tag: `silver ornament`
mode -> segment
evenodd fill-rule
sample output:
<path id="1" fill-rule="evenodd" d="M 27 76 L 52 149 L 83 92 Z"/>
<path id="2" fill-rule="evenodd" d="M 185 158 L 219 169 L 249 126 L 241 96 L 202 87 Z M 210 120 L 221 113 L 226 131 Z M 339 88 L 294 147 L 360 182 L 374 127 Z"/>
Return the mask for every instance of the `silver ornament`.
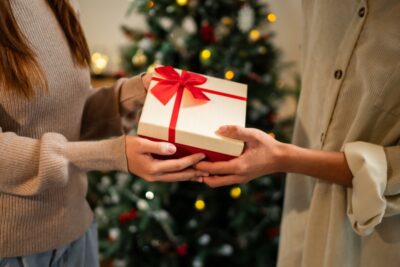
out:
<path id="1" fill-rule="evenodd" d="M 238 28 L 244 33 L 248 32 L 251 28 L 253 28 L 255 21 L 255 11 L 248 5 L 244 5 L 240 10 L 238 16 Z"/>

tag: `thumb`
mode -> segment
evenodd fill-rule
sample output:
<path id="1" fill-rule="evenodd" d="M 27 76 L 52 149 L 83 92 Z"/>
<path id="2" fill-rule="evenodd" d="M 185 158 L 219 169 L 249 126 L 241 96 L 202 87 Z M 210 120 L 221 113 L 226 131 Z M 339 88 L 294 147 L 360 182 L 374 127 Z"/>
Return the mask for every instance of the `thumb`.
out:
<path id="1" fill-rule="evenodd" d="M 170 143 L 164 142 L 159 142 L 151 141 L 147 139 L 143 138 L 141 138 L 140 143 L 140 147 L 139 149 L 141 153 L 149 153 L 161 155 L 172 155 L 177 151 L 176 146 Z"/>
<path id="2" fill-rule="evenodd" d="M 256 140 L 256 135 L 257 133 L 255 129 L 246 128 L 238 126 L 232 125 L 226 125 L 228 126 L 224 126 L 220 127 L 217 131 L 218 132 L 216 133 L 229 138 L 240 140 L 247 142 L 253 141 Z"/>

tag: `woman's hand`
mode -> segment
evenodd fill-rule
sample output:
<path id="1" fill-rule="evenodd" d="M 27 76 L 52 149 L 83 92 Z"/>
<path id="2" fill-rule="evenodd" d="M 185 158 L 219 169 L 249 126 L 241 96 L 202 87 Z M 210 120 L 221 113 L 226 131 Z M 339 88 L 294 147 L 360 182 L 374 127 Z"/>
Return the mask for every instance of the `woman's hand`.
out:
<path id="1" fill-rule="evenodd" d="M 229 161 L 212 163 L 210 162 L 201 162 L 197 164 L 195 168 L 198 170 L 209 173 L 212 176 L 204 177 L 204 182 L 211 187 L 218 187 L 232 184 L 245 183 L 257 177 L 279 171 L 279 164 L 281 156 L 283 153 L 284 144 L 277 141 L 268 134 L 256 129 L 249 129 L 236 126 L 223 126 L 218 131 L 218 133 L 226 137 L 246 141 L 244 153 L 239 157 Z"/>
<path id="2" fill-rule="evenodd" d="M 208 173 L 203 171 L 195 170 L 192 166 L 205 158 L 205 154 L 194 154 L 180 159 L 160 160 L 153 158 L 151 154 L 166 155 L 173 155 L 176 151 L 176 147 L 172 144 L 164 142 L 155 142 L 135 136 L 126 136 L 126 152 L 128 163 L 128 168 L 130 172 L 140 177 L 149 182 L 156 182 L 160 181 L 165 182 L 185 181 L 189 180 L 202 182 L 202 177 L 208 176 Z"/>
<path id="3" fill-rule="evenodd" d="M 148 73 L 143 74 L 141 77 L 143 85 L 146 90 L 147 91 L 150 85 L 150 84 L 153 74 L 148 72 Z"/>
<path id="4" fill-rule="evenodd" d="M 239 157 L 229 161 L 212 163 L 208 162 L 201 162 L 196 165 L 196 169 L 205 172 L 215 176 L 204 177 L 204 182 L 212 187 L 216 187 L 240 183 L 245 183 L 257 177 L 278 172 L 286 172 L 297 173 L 317 178 L 351 188 L 353 176 L 349 167 L 344 153 L 340 152 L 315 150 L 302 148 L 294 145 L 286 144 L 277 141 L 269 135 L 259 130 L 254 129 L 250 129 L 234 126 L 224 126 L 218 131 L 221 135 L 232 138 L 242 140 L 246 142 L 244 153 Z"/>

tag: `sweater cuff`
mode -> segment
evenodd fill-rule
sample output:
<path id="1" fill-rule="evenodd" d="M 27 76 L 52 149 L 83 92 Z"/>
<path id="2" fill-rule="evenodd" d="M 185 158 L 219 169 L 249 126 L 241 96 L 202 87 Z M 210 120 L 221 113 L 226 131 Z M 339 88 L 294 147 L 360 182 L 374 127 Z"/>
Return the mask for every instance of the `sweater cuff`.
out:
<path id="1" fill-rule="evenodd" d="M 117 171 L 128 172 L 127 161 L 125 150 L 125 135 L 120 137 L 106 140 L 90 142 L 71 142 L 66 144 L 66 157 L 72 164 L 84 171 L 91 171 L 95 170 L 100 171 Z"/>
<path id="2" fill-rule="evenodd" d="M 141 75 L 137 75 L 137 76 L 124 80 L 120 90 L 120 109 L 121 115 L 123 115 L 133 111 L 137 109 L 138 105 L 143 105 L 147 92 L 143 84 L 142 80 Z"/>

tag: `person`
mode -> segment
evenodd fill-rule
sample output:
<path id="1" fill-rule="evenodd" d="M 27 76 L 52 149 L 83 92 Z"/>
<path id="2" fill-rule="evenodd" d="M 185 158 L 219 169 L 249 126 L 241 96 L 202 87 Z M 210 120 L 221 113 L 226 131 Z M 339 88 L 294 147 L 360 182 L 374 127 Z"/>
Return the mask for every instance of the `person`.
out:
<path id="1" fill-rule="evenodd" d="M 246 141 L 244 155 L 230 161 L 213 163 L 199 162 L 195 168 L 211 173 L 203 181 L 212 187 L 248 182 L 257 177 L 277 172 L 287 172 L 283 215 L 277 267 L 311 267 L 346 266 L 357 267 L 400 266 L 400 260 L 400 53 L 400 2 L 396 0 L 374 1 L 319 1 L 303 0 L 304 23 L 302 53 L 302 89 L 298 107 L 292 144 L 285 144 L 258 130 L 229 126 L 222 127 L 219 131 L 221 135 Z"/>
<path id="2" fill-rule="evenodd" d="M 176 181 L 195 180 L 206 173 L 190 167 L 204 158 L 204 154 L 195 154 L 181 159 L 160 161 L 153 158 L 150 154 L 170 155 L 176 151 L 176 147 L 168 143 L 158 143 L 122 133 L 121 117 L 138 108 L 143 101 L 152 74 L 146 74 L 128 79 L 121 79 L 111 88 L 90 89 L 90 77 L 89 72 L 90 56 L 87 44 L 79 22 L 76 4 L 67 0 L 1 0 L 0 5 L 0 266 L 15 266 L 34 267 L 57 266 L 90 267 L 99 265 L 96 227 L 91 210 L 85 198 L 87 191 L 87 178 L 85 173 L 92 170 L 105 171 L 117 170 L 134 173 L 148 181 Z"/>

